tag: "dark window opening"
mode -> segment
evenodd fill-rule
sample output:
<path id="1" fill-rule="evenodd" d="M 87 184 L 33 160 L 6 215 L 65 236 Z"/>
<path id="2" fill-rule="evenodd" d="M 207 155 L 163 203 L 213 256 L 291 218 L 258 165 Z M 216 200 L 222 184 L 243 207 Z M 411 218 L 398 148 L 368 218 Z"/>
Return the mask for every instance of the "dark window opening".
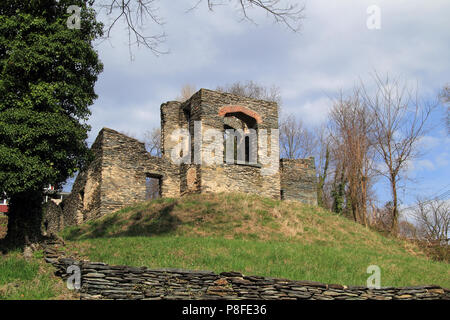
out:
<path id="1" fill-rule="evenodd" d="M 250 139 L 247 135 L 245 138 L 245 162 L 248 163 L 249 163 L 250 159 L 249 160 L 250 152 Z"/>
<path id="2" fill-rule="evenodd" d="M 258 159 L 257 151 L 258 147 L 257 136 L 258 125 L 255 119 L 241 112 L 235 112 L 231 113 L 224 114 L 224 163 L 227 162 L 226 156 L 227 138 L 229 138 L 226 132 L 227 129 L 238 130 L 240 131 L 234 131 L 233 146 L 233 162 L 236 164 L 257 165 L 257 157 Z M 252 160 L 250 157 L 250 152 L 252 152 Z M 250 163 L 251 159 L 252 163 Z"/>
<path id="3" fill-rule="evenodd" d="M 185 118 L 186 122 L 188 125 L 189 128 L 190 120 L 190 110 L 188 109 L 183 109 L 183 111 Z"/>

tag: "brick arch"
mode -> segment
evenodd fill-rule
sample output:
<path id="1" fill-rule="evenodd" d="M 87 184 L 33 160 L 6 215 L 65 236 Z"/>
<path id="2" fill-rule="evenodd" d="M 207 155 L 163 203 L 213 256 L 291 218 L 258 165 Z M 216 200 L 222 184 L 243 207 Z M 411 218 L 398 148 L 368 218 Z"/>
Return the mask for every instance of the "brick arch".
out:
<path id="1" fill-rule="evenodd" d="M 256 112 L 249 109 L 245 107 L 237 105 L 227 105 L 229 106 L 224 106 L 220 109 L 218 113 L 220 116 L 224 116 L 229 113 L 235 113 L 240 112 L 247 115 L 248 116 L 254 118 L 258 124 L 262 123 L 262 119 L 260 115 Z"/>

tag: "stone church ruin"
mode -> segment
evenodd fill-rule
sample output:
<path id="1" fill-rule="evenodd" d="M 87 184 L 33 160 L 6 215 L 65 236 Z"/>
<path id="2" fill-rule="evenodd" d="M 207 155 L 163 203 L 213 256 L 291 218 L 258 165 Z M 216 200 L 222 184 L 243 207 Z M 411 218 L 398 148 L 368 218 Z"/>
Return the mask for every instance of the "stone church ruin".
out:
<path id="1" fill-rule="evenodd" d="M 80 172 L 75 181 L 70 195 L 58 206 L 51 206 L 47 214 L 58 218 L 51 221 L 53 230 L 69 225 L 75 225 L 107 214 L 137 202 L 145 201 L 148 197 L 148 179 L 154 179 L 159 185 L 158 193 L 162 197 L 180 197 L 190 193 L 229 192 L 253 193 L 277 199 L 297 200 L 309 204 L 317 204 L 314 159 L 279 159 L 279 149 L 270 155 L 276 156 L 276 167 L 264 160 L 266 149 L 262 146 L 270 146 L 274 141 L 268 138 L 271 132 L 278 130 L 278 107 L 276 103 L 239 96 L 205 89 L 201 89 L 185 102 L 171 101 L 162 104 L 160 108 L 161 122 L 161 157 L 152 156 L 146 151 L 144 143 L 111 129 L 102 128 L 91 148 L 95 157 L 86 170 Z M 226 136 L 226 130 L 235 129 L 242 133 L 236 139 L 243 139 L 245 156 L 237 157 L 231 163 L 225 159 L 227 144 L 219 139 L 212 139 L 209 145 L 200 139 L 200 146 L 197 139 L 187 139 L 187 148 L 179 150 L 180 142 L 172 137 L 174 132 L 186 132 L 193 136 L 199 130 L 197 124 L 201 124 L 200 131 L 206 134 L 211 128 Z M 223 161 L 207 164 L 197 161 L 198 154 L 206 158 L 211 156 L 211 151 L 216 159 L 223 156 Z M 174 161 L 173 150 L 180 151 L 180 157 L 192 161 Z M 256 133 L 257 139 L 248 139 L 250 132 Z M 249 149 L 257 151 L 255 156 L 249 154 Z M 271 168 L 271 174 L 263 173 Z M 235 146 L 234 154 L 238 153 Z M 267 132 L 267 137 L 261 133 Z"/>

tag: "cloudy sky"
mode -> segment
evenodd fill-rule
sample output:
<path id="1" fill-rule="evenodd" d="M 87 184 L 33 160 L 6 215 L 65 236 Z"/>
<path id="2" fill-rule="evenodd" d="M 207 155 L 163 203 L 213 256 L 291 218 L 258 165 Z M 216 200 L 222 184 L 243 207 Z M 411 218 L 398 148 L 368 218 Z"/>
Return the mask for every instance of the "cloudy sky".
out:
<path id="1" fill-rule="evenodd" d="M 159 104 L 177 97 L 183 84 L 191 84 L 198 88 L 211 89 L 237 81 L 253 80 L 261 84 L 280 87 L 283 113 L 292 113 L 312 127 L 323 123 L 331 106 L 330 99 L 340 90 L 349 90 L 359 80 L 370 81 L 372 72 L 387 73 L 400 77 L 418 86 L 423 97 L 432 98 L 450 79 L 450 0 L 389 0 L 383 1 L 369 0 L 311 0 L 298 2 L 306 6 L 302 30 L 297 34 L 275 23 L 262 12 L 255 10 L 249 12 L 256 23 L 242 21 L 238 8 L 228 5 L 215 7 L 213 12 L 208 11 L 205 3 L 201 3 L 197 9 L 187 12 L 198 0 L 187 1 L 159 1 L 159 14 L 165 21 L 164 30 L 168 39 L 160 48 L 171 52 L 157 57 L 147 49 L 133 48 L 134 58 L 131 62 L 126 33 L 122 25 L 117 25 L 110 40 L 95 44 L 105 68 L 95 88 L 99 96 L 92 108 L 90 142 L 94 140 L 99 130 L 106 127 L 130 133 L 141 139 L 146 130 L 159 126 Z M 423 149 L 427 151 L 425 156 L 411 163 L 408 174 L 412 180 L 400 192 L 405 205 L 411 203 L 418 194 L 425 196 L 434 195 L 450 188 L 450 138 L 446 133 L 442 119 L 444 113 L 442 108 L 432 117 L 433 129 L 423 140 Z M 381 11 L 381 29 L 367 29 L 367 7 L 377 5 Z M 378 186 L 378 196 L 382 202 L 389 198 L 389 194 Z M 145 33 L 150 34 L 161 31 L 150 26 Z"/>

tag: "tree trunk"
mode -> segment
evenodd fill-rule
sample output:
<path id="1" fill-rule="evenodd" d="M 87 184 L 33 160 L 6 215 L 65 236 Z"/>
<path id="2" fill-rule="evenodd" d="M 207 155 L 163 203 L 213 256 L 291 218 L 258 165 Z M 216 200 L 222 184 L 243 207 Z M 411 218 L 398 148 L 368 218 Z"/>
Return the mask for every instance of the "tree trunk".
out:
<path id="1" fill-rule="evenodd" d="M 325 204 L 324 187 L 325 181 L 327 177 L 327 173 L 329 162 L 329 151 L 327 146 L 326 150 L 325 163 L 324 167 L 323 172 L 321 175 L 319 172 L 319 177 L 317 194 L 318 206 L 325 208 Z"/>
<path id="2" fill-rule="evenodd" d="M 392 218 L 392 222 L 391 233 L 395 234 L 395 236 L 398 232 L 398 201 L 396 187 L 396 183 L 394 179 L 392 182 L 391 180 L 392 190 L 393 201 Z"/>
<path id="3" fill-rule="evenodd" d="M 41 241 L 43 237 L 42 232 L 42 201 L 43 197 L 42 192 L 25 192 L 16 194 L 11 197 L 8 215 L 8 226 L 7 235 L 4 241 L 9 245 L 22 247 L 25 245 Z"/>
<path id="4" fill-rule="evenodd" d="M 367 179 L 364 175 L 361 180 L 362 180 L 362 184 L 361 201 L 362 209 L 361 207 L 363 222 L 364 226 L 368 227 L 367 226 Z"/>

